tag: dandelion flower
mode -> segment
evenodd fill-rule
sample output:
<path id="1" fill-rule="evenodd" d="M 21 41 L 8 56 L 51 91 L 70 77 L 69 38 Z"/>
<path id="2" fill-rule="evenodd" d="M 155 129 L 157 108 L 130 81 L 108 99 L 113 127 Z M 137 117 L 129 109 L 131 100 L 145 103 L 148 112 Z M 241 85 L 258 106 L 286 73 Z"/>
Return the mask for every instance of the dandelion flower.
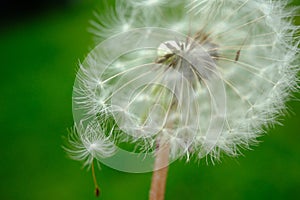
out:
<path id="1" fill-rule="evenodd" d="M 116 5 L 121 12 L 107 12 L 107 21 L 102 21 L 99 26 L 94 24 L 96 35 L 106 38 L 91 51 L 80 66 L 74 86 L 73 107 L 75 122 L 83 124 L 78 136 L 96 134 L 89 131 L 90 124 L 99 123 L 96 129 L 103 130 L 104 126 L 108 130 L 100 138 L 102 147 L 95 148 L 92 154 L 85 145 L 81 146 L 83 155 L 72 157 L 78 160 L 89 160 L 87 154 L 116 169 L 131 172 L 144 172 L 154 170 L 165 170 L 168 163 L 178 159 L 185 159 L 210 157 L 212 162 L 219 159 L 222 152 L 234 157 L 239 154 L 241 148 L 248 148 L 264 133 L 266 128 L 275 123 L 285 109 L 285 103 L 291 92 L 299 89 L 297 75 L 299 71 L 298 53 L 299 40 L 295 40 L 300 29 L 291 23 L 293 12 L 286 9 L 287 2 L 265 0 L 236 0 L 232 1 L 216 0 L 195 0 L 167 1 L 144 0 L 134 1 L 129 0 Z M 151 199 L 161 198 L 164 194 L 156 194 L 159 188 L 150 194 Z M 131 148 L 125 150 L 121 148 L 124 143 L 129 143 Z M 70 151 L 71 155 L 81 153 L 81 147 L 79 151 Z M 124 22 L 123 13 L 127 13 L 128 18 Z M 155 173 L 152 186 L 156 188 Z M 124 166 L 124 159 L 132 165 Z M 73 145 L 77 147 L 77 142 L 71 139 Z M 136 25 L 127 27 L 127 22 Z M 114 33 L 119 33 L 111 37 L 107 37 Z M 113 145 L 117 150 L 110 150 Z M 113 134 L 113 142 L 109 139 Z"/>

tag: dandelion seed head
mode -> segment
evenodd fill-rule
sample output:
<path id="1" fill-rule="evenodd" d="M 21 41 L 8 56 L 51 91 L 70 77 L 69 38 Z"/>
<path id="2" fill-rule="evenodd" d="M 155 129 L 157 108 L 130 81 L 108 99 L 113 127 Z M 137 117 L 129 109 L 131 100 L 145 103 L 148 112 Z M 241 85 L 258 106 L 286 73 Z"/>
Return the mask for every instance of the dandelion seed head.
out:
<path id="1" fill-rule="evenodd" d="M 124 141 L 134 144 L 139 153 L 145 153 L 144 157 L 153 155 L 156 141 L 162 141 L 170 144 L 170 159 L 184 158 L 188 161 L 193 157 L 197 159 L 210 156 L 213 161 L 219 159 L 222 152 L 231 156 L 238 156 L 241 148 L 248 148 L 271 126 L 276 123 L 285 110 L 285 104 L 291 92 L 299 90 L 297 74 L 299 70 L 299 41 L 294 42 L 300 27 L 291 24 L 293 12 L 286 8 L 287 3 L 267 0 L 195 0 L 173 1 L 142 0 L 134 1 L 124 1 L 112 9 L 108 10 L 107 16 L 101 16 L 101 24 L 93 24 L 97 29 L 97 35 L 106 38 L 93 49 L 81 65 L 75 82 L 73 99 L 74 117 L 76 122 L 84 121 L 84 126 L 80 131 L 86 138 L 89 125 L 101 122 L 97 129 L 101 130 L 105 127 L 115 127 L 112 133 L 115 144 L 108 143 L 112 137 L 107 135 L 93 141 L 78 137 L 82 144 L 87 141 L 84 152 L 88 152 L 97 158 L 115 156 L 107 147 L 117 146 Z M 102 150 L 101 144 L 105 147 L 103 153 L 97 154 Z M 89 156 L 74 156 L 81 159 Z M 110 38 L 111 34 L 117 34 Z"/>

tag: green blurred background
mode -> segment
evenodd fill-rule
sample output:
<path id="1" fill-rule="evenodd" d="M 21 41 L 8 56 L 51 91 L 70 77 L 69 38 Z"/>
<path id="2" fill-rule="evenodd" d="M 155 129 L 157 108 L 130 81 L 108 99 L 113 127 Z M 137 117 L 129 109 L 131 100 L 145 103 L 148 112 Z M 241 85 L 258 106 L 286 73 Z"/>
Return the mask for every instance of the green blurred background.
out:
<path id="1" fill-rule="evenodd" d="M 61 147 L 63 143 L 62 137 L 66 135 L 66 129 L 72 126 L 72 118 L 71 99 L 73 82 L 75 78 L 78 61 L 82 61 L 84 57 L 93 46 L 92 36 L 86 31 L 89 26 L 89 20 L 93 18 L 92 10 L 102 10 L 100 1 L 68 1 L 42 4 L 31 9 L 23 3 L 16 10 L 12 5 L 4 14 L 5 8 L 2 3 L 1 15 L 0 40 L 1 72 L 0 85 L 1 89 L 0 108 L 1 138 L 1 177 L 0 200 L 45 200 L 49 199 L 66 200 L 77 200 L 96 199 L 93 192 L 94 188 L 91 173 L 81 168 L 81 163 L 69 160 Z M 292 112 L 281 120 L 285 126 L 277 126 L 271 130 L 263 137 L 259 146 L 253 147 L 253 151 L 245 151 L 243 156 L 236 158 L 223 158 L 221 163 L 211 166 L 207 166 L 204 161 L 199 163 L 186 163 L 178 161 L 170 165 L 166 194 L 167 200 L 225 199 L 300 199 L 300 103 L 296 101 L 291 101 L 287 103 Z M 130 174 L 121 172 L 102 166 L 102 170 L 96 172 L 102 192 L 101 199 L 110 200 L 119 200 L 123 199 L 138 200 L 147 199 L 151 178 L 151 173 L 143 174 Z M 298 6 L 300 1 L 294 1 Z M 300 95 L 294 95 L 299 99 Z"/>

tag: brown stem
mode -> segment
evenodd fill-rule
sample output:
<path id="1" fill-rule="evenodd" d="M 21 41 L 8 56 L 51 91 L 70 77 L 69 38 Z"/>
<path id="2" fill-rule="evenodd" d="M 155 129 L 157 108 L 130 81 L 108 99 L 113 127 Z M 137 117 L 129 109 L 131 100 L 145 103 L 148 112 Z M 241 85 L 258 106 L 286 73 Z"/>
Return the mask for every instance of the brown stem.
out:
<path id="1" fill-rule="evenodd" d="M 94 161 L 93 161 L 91 166 L 92 170 L 92 174 L 95 188 L 95 196 L 98 197 L 99 197 L 100 193 L 100 191 L 97 181 L 95 173 L 94 165 Z"/>
<path id="2" fill-rule="evenodd" d="M 157 149 L 154 169 L 152 177 L 151 187 L 150 191 L 149 200 L 164 200 L 166 184 L 167 174 L 168 170 L 169 154 L 169 144 L 164 144 L 162 145 L 158 144 L 159 147 Z"/>

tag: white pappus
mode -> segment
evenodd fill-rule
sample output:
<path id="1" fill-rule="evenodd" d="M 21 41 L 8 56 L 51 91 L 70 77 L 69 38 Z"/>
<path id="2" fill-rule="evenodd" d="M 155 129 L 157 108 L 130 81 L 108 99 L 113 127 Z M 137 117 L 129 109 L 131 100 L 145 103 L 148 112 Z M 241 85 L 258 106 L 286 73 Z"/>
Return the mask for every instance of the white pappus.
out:
<path id="1" fill-rule="evenodd" d="M 121 1 L 117 0 L 115 7 L 98 16 L 99 24 L 93 22 L 93 33 L 103 42 L 90 53 L 80 67 L 74 89 L 75 96 L 73 102 L 80 111 L 83 121 L 105 115 L 116 122 L 116 128 L 109 133 L 100 133 L 101 127 L 105 126 L 105 120 L 91 122 L 98 124 L 81 127 L 75 137 L 70 137 L 70 145 L 76 147 L 68 151 L 73 159 L 84 161 L 86 165 L 90 164 L 93 158 L 113 156 L 118 142 L 136 143 L 142 152 L 152 152 L 157 141 L 170 144 L 170 158 L 185 158 L 189 160 L 192 155 L 198 159 L 209 156 L 214 160 L 219 159 L 222 152 L 231 156 L 239 155 L 239 148 L 249 148 L 268 127 L 276 122 L 285 109 L 285 104 L 292 92 L 299 89 L 297 74 L 299 70 L 299 39 L 299 27 L 292 24 L 293 11 L 286 9 L 287 1 L 259 0 L 157 0 Z M 114 34 L 127 34 L 121 41 Z M 158 35 L 158 27 L 166 34 Z M 143 47 L 150 47 L 151 44 L 156 44 L 156 49 Z M 175 32 L 179 34 L 173 37 L 169 33 Z M 128 45 L 135 46 L 133 52 Z M 113 132 L 118 129 L 118 134 Z"/>

